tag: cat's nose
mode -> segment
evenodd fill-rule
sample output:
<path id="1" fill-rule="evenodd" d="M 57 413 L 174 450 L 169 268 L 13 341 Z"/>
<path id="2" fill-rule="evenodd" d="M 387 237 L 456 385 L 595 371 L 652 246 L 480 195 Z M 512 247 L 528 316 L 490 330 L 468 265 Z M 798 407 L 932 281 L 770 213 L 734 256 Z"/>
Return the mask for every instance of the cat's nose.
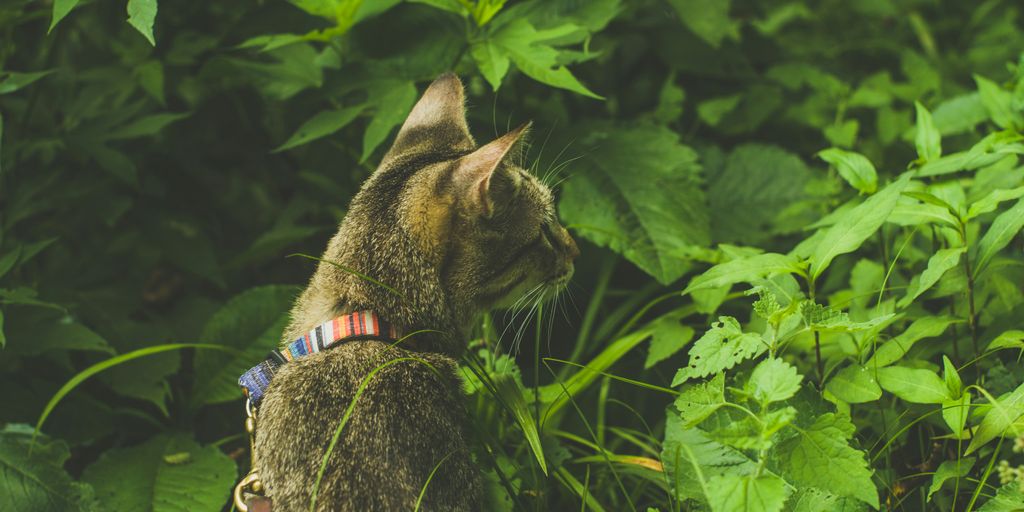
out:
<path id="1" fill-rule="evenodd" d="M 579 248 L 567 230 L 563 227 L 559 225 L 559 232 L 562 243 L 570 260 L 576 259 L 580 254 Z"/>

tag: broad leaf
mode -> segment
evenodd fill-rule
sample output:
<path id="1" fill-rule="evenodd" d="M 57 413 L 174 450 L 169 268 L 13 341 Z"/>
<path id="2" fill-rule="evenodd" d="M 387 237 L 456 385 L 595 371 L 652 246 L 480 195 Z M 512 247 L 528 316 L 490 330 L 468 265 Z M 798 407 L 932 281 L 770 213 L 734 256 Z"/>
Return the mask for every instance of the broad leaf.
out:
<path id="1" fill-rule="evenodd" d="M 302 124 L 288 140 L 273 150 L 273 152 L 279 152 L 299 146 L 334 133 L 352 122 L 362 111 L 363 106 L 358 106 L 320 112 Z"/>
<path id="2" fill-rule="evenodd" d="M 910 179 L 908 172 L 895 182 L 873 195 L 861 204 L 850 210 L 825 232 L 810 258 L 812 278 L 816 279 L 828 266 L 835 257 L 858 249 L 865 240 L 876 232 L 889 215 Z"/>
<path id="3" fill-rule="evenodd" d="M 510 61 L 504 50 L 491 40 L 484 40 L 474 43 L 470 48 L 470 54 L 476 63 L 479 70 L 484 77 L 492 87 L 494 91 L 498 90 L 504 77 L 507 73 L 510 66 Z"/>
<path id="4" fill-rule="evenodd" d="M 996 493 L 996 495 L 979 508 L 977 512 L 1020 512 L 1024 504 L 1024 492 L 1016 482 L 1011 482 L 1001 486 Z"/>
<path id="5" fill-rule="evenodd" d="M 232 299 L 208 321 L 201 336 L 203 342 L 235 348 L 243 352 L 238 354 L 215 351 L 196 351 L 194 366 L 196 379 L 193 386 L 193 401 L 197 404 L 217 403 L 241 399 L 242 395 L 237 383 L 238 377 L 265 357 L 268 352 L 278 346 L 288 319 L 287 313 L 297 293 L 293 286 L 262 286 L 245 291 Z"/>
<path id="6" fill-rule="evenodd" d="M 5 94 L 17 91 L 52 73 L 53 69 L 49 71 L 33 72 L 22 73 L 10 71 L 0 73 L 0 94 Z"/>
<path id="7" fill-rule="evenodd" d="M 764 360 L 755 367 L 746 385 L 746 391 L 762 404 L 767 404 L 786 400 L 792 397 L 799 389 L 803 377 L 798 373 L 796 368 L 779 358 L 769 358 Z"/>
<path id="8" fill-rule="evenodd" d="M 924 369 L 917 369 L 897 366 L 876 369 L 877 378 L 881 387 L 885 390 L 908 402 L 928 404 L 940 404 L 953 398 L 944 381 L 932 371 Z"/>
<path id="9" fill-rule="evenodd" d="M 675 314 L 668 314 L 651 323 L 653 332 L 644 366 L 646 370 L 660 362 L 674 355 L 691 341 L 695 333 L 694 329 L 686 325 L 681 324 L 679 316 Z"/>
<path id="10" fill-rule="evenodd" d="M 941 414 L 944 421 L 950 429 L 953 434 L 959 438 L 965 427 L 967 419 L 970 415 L 971 395 L 967 392 L 963 392 L 957 399 L 946 401 L 941 404 L 942 408 Z"/>
<path id="11" fill-rule="evenodd" d="M 801 273 L 802 269 L 799 260 L 793 256 L 774 253 L 765 253 L 731 260 L 717 265 L 691 280 L 683 294 L 691 293 L 697 290 L 722 287 L 741 282 L 751 283 L 772 277 L 780 274 Z"/>
<path id="12" fill-rule="evenodd" d="M 362 152 L 360 162 L 365 162 L 372 153 L 387 137 L 394 127 L 402 123 L 411 110 L 417 98 L 417 91 L 414 84 L 410 80 L 390 83 L 375 83 L 369 89 L 369 96 L 366 104 L 375 107 L 375 112 L 364 134 Z"/>
<path id="13" fill-rule="evenodd" d="M 695 426 L 725 405 L 724 385 L 725 381 L 724 373 L 720 373 L 705 383 L 694 384 L 682 390 L 674 403 L 679 412 L 683 427 L 688 428 Z"/>
<path id="14" fill-rule="evenodd" d="M 559 51 L 544 42 L 552 39 L 554 33 L 564 33 L 577 30 L 576 26 L 567 26 L 539 31 L 525 18 L 517 18 L 503 26 L 492 36 L 493 43 L 502 48 L 505 54 L 523 73 L 537 81 L 596 99 L 604 99 L 580 83 L 565 66 L 559 64 Z"/>
<path id="15" fill-rule="evenodd" d="M 1024 199 L 1020 199 L 1014 206 L 997 216 L 985 234 L 978 243 L 977 255 L 974 259 L 974 267 L 973 271 L 975 276 L 980 275 L 999 251 L 1008 245 L 1013 238 L 1024 228 Z"/>
<path id="16" fill-rule="evenodd" d="M 731 0 L 670 0 L 670 4 L 676 11 L 685 26 L 713 47 L 719 47 L 724 39 L 740 40 L 739 22 L 730 19 L 729 14 Z"/>
<path id="17" fill-rule="evenodd" d="M 217 510 L 226 502 L 237 473 L 236 463 L 214 446 L 202 447 L 184 435 L 159 435 L 140 445 L 109 450 L 85 470 L 82 479 L 93 486 L 102 509 L 147 512 L 183 512 L 197 510 Z"/>
<path id="18" fill-rule="evenodd" d="M 31 427 L 20 425 L 7 425 L 0 433 L 0 510 L 11 511 L 58 512 L 91 510 L 92 490 L 88 485 L 74 482 L 62 467 L 70 455 L 67 445 L 62 441 L 38 438 L 32 443 L 33 436 Z"/>
<path id="19" fill-rule="evenodd" d="M 926 500 L 931 500 L 932 495 L 939 490 L 946 481 L 950 479 L 957 479 L 966 477 L 972 468 L 976 459 L 971 457 L 953 459 L 942 462 L 933 475 L 931 484 L 927 494 Z"/>
<path id="20" fill-rule="evenodd" d="M 582 235 L 598 245 L 606 246 L 621 254 L 663 284 L 672 283 L 689 268 L 688 257 L 694 247 L 703 247 L 709 243 L 708 219 L 701 200 L 701 193 L 696 181 L 699 171 L 695 151 L 679 143 L 679 136 L 668 129 L 654 126 L 614 127 L 599 124 L 584 143 L 594 149 L 586 154 L 587 166 L 565 184 L 559 207 L 565 221 Z"/>
<path id="21" fill-rule="evenodd" d="M 875 192 L 877 188 L 877 174 L 874 166 L 868 159 L 861 154 L 836 148 L 831 148 L 819 152 L 818 156 L 835 168 L 844 179 L 860 192 L 870 194 Z"/>
<path id="22" fill-rule="evenodd" d="M 660 457 L 670 481 L 669 487 L 680 500 L 691 499 L 702 500 L 706 499 L 701 481 L 719 475 L 727 474 L 742 475 L 749 474 L 755 469 L 755 464 L 741 452 L 713 440 L 704 432 L 696 428 L 685 428 L 675 411 L 669 409 L 665 425 L 665 436 Z M 700 468 L 700 476 L 695 469 L 695 466 Z"/>
<path id="23" fill-rule="evenodd" d="M 909 286 L 907 294 L 898 303 L 899 306 L 904 308 L 908 306 L 923 293 L 936 284 L 945 273 L 956 266 L 959 262 L 962 254 L 966 251 L 966 247 L 956 247 L 937 250 L 929 259 L 927 267 L 918 280 L 914 282 Z"/>
<path id="24" fill-rule="evenodd" d="M 1024 350 L 1024 330 L 1010 330 L 1002 333 L 990 342 L 990 343 L 986 350 L 997 350 L 1009 348 Z"/>
<path id="25" fill-rule="evenodd" d="M 695 342 L 689 353 L 690 362 L 687 366 L 680 368 L 673 379 L 672 386 L 678 385 L 689 379 L 702 377 L 728 369 L 745 360 L 756 356 L 767 350 L 767 345 L 759 334 L 743 332 L 739 324 L 734 318 L 723 316 L 699 339 Z"/>
<path id="26" fill-rule="evenodd" d="M 1006 129 L 1019 129 L 1024 128 L 1024 119 L 1019 111 L 1015 111 L 1012 105 L 1013 101 L 1012 93 L 1003 89 L 999 85 L 984 77 L 975 74 L 974 78 L 977 85 L 981 100 L 993 122 L 1000 127 Z"/>
<path id="27" fill-rule="evenodd" d="M 842 369 L 831 378 L 826 386 L 827 390 L 838 398 L 848 403 L 864 403 L 877 400 L 882 396 L 882 391 L 871 371 L 857 364 L 853 364 Z"/>
<path id="28" fill-rule="evenodd" d="M 76 7 L 80 0 L 54 0 L 50 24 L 47 33 L 52 32 L 53 28 Z"/>
<path id="29" fill-rule="evenodd" d="M 807 486 L 826 489 L 839 496 L 856 498 L 877 509 L 879 505 L 877 491 L 871 477 L 871 473 L 862 451 L 853 448 L 847 443 L 856 429 L 847 417 L 826 412 L 796 436 L 781 443 L 777 449 L 784 478 L 798 486 Z"/>
<path id="30" fill-rule="evenodd" d="M 1008 432 L 1018 433 L 1015 425 L 1024 415 L 1024 384 L 1022 384 L 1013 391 L 995 400 L 975 432 L 965 454 L 971 454 L 996 437 Z"/>
<path id="31" fill-rule="evenodd" d="M 127 6 L 128 22 L 131 25 L 149 41 L 151 45 L 155 46 L 155 40 L 153 34 L 153 28 L 157 12 L 157 0 L 128 0 Z"/>
<path id="32" fill-rule="evenodd" d="M 710 478 L 708 482 L 708 501 L 713 512 L 777 512 L 782 510 L 790 493 L 790 486 L 783 480 L 777 476 L 769 474 L 758 476 L 752 475 L 740 476 L 729 474 Z"/>
<path id="33" fill-rule="evenodd" d="M 875 352 L 865 365 L 869 369 L 891 365 L 903 357 L 916 342 L 924 338 L 936 337 L 944 333 L 949 326 L 955 323 L 963 322 L 963 320 L 954 317 L 944 316 L 928 316 L 917 319 L 903 332 L 897 336 L 885 342 L 877 348 Z"/>

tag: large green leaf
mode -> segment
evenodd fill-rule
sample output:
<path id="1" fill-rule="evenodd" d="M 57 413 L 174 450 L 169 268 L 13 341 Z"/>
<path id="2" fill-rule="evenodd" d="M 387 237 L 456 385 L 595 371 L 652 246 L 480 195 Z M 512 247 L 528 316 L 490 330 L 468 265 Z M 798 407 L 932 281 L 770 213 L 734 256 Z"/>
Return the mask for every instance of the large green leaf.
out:
<path id="1" fill-rule="evenodd" d="M 905 401 L 913 403 L 940 404 L 952 399 L 950 392 L 942 378 L 932 371 L 926 369 L 910 368 L 899 366 L 891 366 L 877 369 L 877 378 L 880 385 L 883 389 L 892 393 Z"/>
<path id="2" fill-rule="evenodd" d="M 995 400 L 975 432 L 967 449 L 966 454 L 972 453 L 997 436 L 1007 433 L 1018 433 L 1017 423 L 1024 417 L 1024 384 L 1020 384 L 1015 390 Z"/>
<path id="3" fill-rule="evenodd" d="M 293 148 L 332 134 L 349 124 L 359 115 L 364 106 L 359 106 L 319 112 L 300 126 L 285 142 L 272 151 L 278 152 Z"/>
<path id="4" fill-rule="evenodd" d="M 650 368 L 662 361 L 674 355 L 691 341 L 695 333 L 694 329 L 686 325 L 681 325 L 679 315 L 670 313 L 652 323 L 652 329 L 653 333 L 645 363 L 645 369 Z"/>
<path id="5" fill-rule="evenodd" d="M 674 403 L 679 412 L 683 427 L 688 428 L 694 427 L 720 408 L 724 406 L 726 402 L 724 393 L 725 373 L 720 373 L 706 382 L 690 385 L 682 390 Z"/>
<path id="6" fill-rule="evenodd" d="M 966 477 L 976 461 L 974 457 L 966 457 L 953 460 L 947 460 L 941 463 L 933 475 L 931 484 L 928 491 L 926 499 L 930 500 L 933 494 L 939 490 L 945 482 L 951 479 L 957 479 Z"/>
<path id="7" fill-rule="evenodd" d="M 781 443 L 778 448 L 783 477 L 797 486 L 808 486 L 826 490 L 837 495 L 856 498 L 878 509 L 879 504 L 878 493 L 871 477 L 872 473 L 862 452 L 850 446 L 847 440 L 853 436 L 855 428 L 848 418 L 831 413 L 827 413 L 818 417 L 812 424 L 801 430 L 798 435 Z"/>
<path id="8" fill-rule="evenodd" d="M 622 255 L 663 284 L 671 283 L 689 268 L 688 257 L 692 248 L 709 244 L 708 219 L 697 179 L 699 171 L 695 152 L 679 142 L 678 135 L 666 128 L 648 125 L 622 127 L 594 126 L 584 144 L 594 148 L 585 155 L 587 167 L 565 184 L 559 207 L 563 218 L 573 228 L 596 244 L 609 247 Z"/>
<path id="9" fill-rule="evenodd" d="M 155 40 L 153 34 L 153 28 L 158 9 L 157 0 L 128 0 L 127 7 L 127 12 L 129 17 L 127 21 L 131 25 L 148 40 L 150 44 L 155 46 Z"/>
<path id="10" fill-rule="evenodd" d="M 838 398 L 848 403 L 862 403 L 874 401 L 881 397 L 882 391 L 877 381 L 870 371 L 864 367 L 857 364 L 853 364 L 839 371 L 831 378 L 826 386 L 827 390 Z"/>
<path id="11" fill-rule="evenodd" d="M 739 324 L 734 318 L 723 316 L 700 338 L 694 344 L 689 352 L 689 365 L 680 368 L 673 379 L 672 386 L 680 384 L 692 378 L 698 378 L 726 370 L 745 360 L 756 356 L 767 350 L 767 344 L 759 334 L 743 332 Z"/>
<path id="12" fill-rule="evenodd" d="M 238 349 L 242 353 L 223 353 L 212 351 L 196 351 L 194 362 L 196 378 L 193 387 L 193 402 L 197 405 L 239 400 L 243 397 L 237 383 L 239 376 L 261 360 L 271 350 L 277 347 L 288 319 L 288 312 L 298 292 L 296 288 L 289 286 L 264 286 L 251 289 L 236 296 L 211 318 L 204 328 L 201 338 L 205 342 Z"/>
<path id="13" fill-rule="evenodd" d="M 1009 209 L 997 216 L 978 244 L 977 255 L 974 261 L 974 272 L 976 276 L 983 272 L 998 252 L 1009 244 L 1012 239 L 1024 228 L 1024 198 Z"/>
<path id="14" fill-rule="evenodd" d="M 897 303 L 901 307 L 906 307 L 912 303 L 916 298 L 936 284 L 945 273 L 956 266 L 959 262 L 962 254 L 967 250 L 963 247 L 956 247 L 937 250 L 929 259 L 925 271 L 921 274 L 919 279 L 910 284 L 907 294 Z"/>
<path id="15" fill-rule="evenodd" d="M 713 512 L 777 512 L 782 510 L 791 491 L 791 487 L 783 480 L 776 475 L 766 474 L 760 476 L 750 475 L 743 476 L 729 474 L 711 477 L 708 482 L 708 500 Z"/>
<path id="16" fill-rule="evenodd" d="M 949 326 L 964 321 L 955 317 L 943 316 L 928 316 L 917 319 L 903 332 L 879 346 L 865 365 L 869 369 L 891 365 L 902 358 L 912 347 L 919 340 L 938 336 L 945 332 Z"/>
<path id="17" fill-rule="evenodd" d="M 705 289 L 722 287 L 741 282 L 752 283 L 782 274 L 791 274 L 803 271 L 799 261 L 795 256 L 773 253 L 766 253 L 734 259 L 717 265 L 692 280 L 683 293 L 686 294 Z"/>
<path id="18" fill-rule="evenodd" d="M 812 278 L 818 278 L 835 257 L 858 249 L 864 241 L 878 230 L 895 206 L 903 190 L 909 182 L 911 174 L 907 173 L 900 178 L 859 205 L 851 209 L 826 231 L 810 258 Z"/>
<path id="19" fill-rule="evenodd" d="M 559 51 L 544 42 L 579 29 L 574 25 L 564 25 L 558 28 L 539 31 L 526 18 L 516 18 L 502 26 L 491 38 L 495 45 L 501 48 L 506 56 L 527 76 L 545 84 L 575 92 L 579 94 L 597 99 L 603 99 L 578 81 L 565 66 L 559 64 Z M 498 75 L 492 72 L 491 78 Z"/>
<path id="20" fill-rule="evenodd" d="M 875 192 L 877 188 L 877 173 L 873 164 L 861 154 L 836 148 L 829 148 L 818 153 L 819 157 L 827 162 L 837 170 L 842 177 L 860 192 L 869 194 Z"/>
<path id="21" fill-rule="evenodd" d="M 703 480 L 725 474 L 742 475 L 749 474 L 755 469 L 755 464 L 741 452 L 711 439 L 705 432 L 696 428 L 685 428 L 677 413 L 670 408 L 665 425 L 665 437 L 662 445 L 661 460 L 670 482 L 669 487 L 680 500 L 690 499 L 705 500 Z"/>
<path id="22" fill-rule="evenodd" d="M 779 358 L 768 358 L 759 363 L 752 372 L 746 386 L 746 391 L 757 400 L 763 404 L 787 400 L 793 396 L 800 388 L 800 384 L 803 378 L 798 372 L 796 368 Z"/>
<path id="23" fill-rule="evenodd" d="M 92 485 L 102 510 L 115 511 L 166 512 L 181 512 L 201 510 L 218 510 L 226 503 L 237 474 L 236 463 L 214 446 L 203 447 L 183 434 L 173 435 L 160 435 L 134 447 L 114 449 L 107 452 L 85 470 L 82 479 Z"/>
<path id="24" fill-rule="evenodd" d="M 36 438 L 33 444 L 33 429 L 25 425 L 7 425 L 0 433 L 0 509 L 5 511 L 58 512 L 92 510 L 92 489 L 87 485 L 74 482 L 62 467 L 70 455 L 67 445 L 61 441 Z"/>

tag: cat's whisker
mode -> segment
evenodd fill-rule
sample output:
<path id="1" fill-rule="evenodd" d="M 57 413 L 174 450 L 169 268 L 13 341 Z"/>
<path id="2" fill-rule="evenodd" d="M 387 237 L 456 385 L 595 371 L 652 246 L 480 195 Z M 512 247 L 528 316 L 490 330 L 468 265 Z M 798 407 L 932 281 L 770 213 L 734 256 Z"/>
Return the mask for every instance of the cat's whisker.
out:
<path id="1" fill-rule="evenodd" d="M 531 305 L 532 296 L 536 294 L 544 285 L 544 283 L 540 283 L 521 295 L 506 312 L 506 314 L 502 321 L 507 321 L 509 313 L 513 314 L 511 320 L 506 322 L 506 325 L 496 343 L 495 350 L 492 355 L 497 356 L 501 345 L 502 340 L 510 327 L 514 325 L 519 315 Z"/>
<path id="2" fill-rule="evenodd" d="M 547 186 L 550 178 L 557 178 L 561 172 L 565 169 L 572 163 L 582 158 L 584 155 L 578 155 L 556 165 L 554 163 L 545 174 L 545 178 L 542 180 Z"/>

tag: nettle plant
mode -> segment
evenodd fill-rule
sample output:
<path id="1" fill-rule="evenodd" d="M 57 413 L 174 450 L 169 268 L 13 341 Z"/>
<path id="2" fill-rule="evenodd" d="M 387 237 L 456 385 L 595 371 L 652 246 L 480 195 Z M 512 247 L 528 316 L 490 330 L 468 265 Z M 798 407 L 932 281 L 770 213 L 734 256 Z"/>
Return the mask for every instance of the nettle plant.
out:
<path id="1" fill-rule="evenodd" d="M 882 187 L 872 162 L 858 153 L 832 148 L 818 154 L 861 194 L 812 225 L 813 233 L 785 254 L 727 245 L 719 250 L 722 261 L 691 281 L 683 293 L 702 301 L 721 300 L 732 286 L 744 283 L 753 302 L 748 322 L 722 315 L 689 349 L 689 363 L 677 371 L 671 385 L 682 386 L 668 414 L 661 455 L 677 510 L 697 501 L 715 510 L 818 510 L 880 508 L 880 488 L 891 508 L 910 498 L 946 510 L 970 510 L 994 495 L 981 510 L 1015 510 L 1024 498 L 1007 439 L 1024 433 L 1024 385 L 1018 359 L 1024 349 L 1024 330 L 1020 330 L 1024 301 L 1024 253 L 1014 242 L 1024 225 L 1024 174 L 1017 161 L 1022 151 L 1024 83 L 1019 77 L 1011 89 L 977 78 L 981 98 L 998 128 L 968 150 L 943 155 L 940 136 L 927 109 L 918 103 L 915 141 L 918 157 L 907 170 Z M 998 461 L 1002 488 L 991 477 Z M 915 447 L 926 446 L 922 460 Z"/>

